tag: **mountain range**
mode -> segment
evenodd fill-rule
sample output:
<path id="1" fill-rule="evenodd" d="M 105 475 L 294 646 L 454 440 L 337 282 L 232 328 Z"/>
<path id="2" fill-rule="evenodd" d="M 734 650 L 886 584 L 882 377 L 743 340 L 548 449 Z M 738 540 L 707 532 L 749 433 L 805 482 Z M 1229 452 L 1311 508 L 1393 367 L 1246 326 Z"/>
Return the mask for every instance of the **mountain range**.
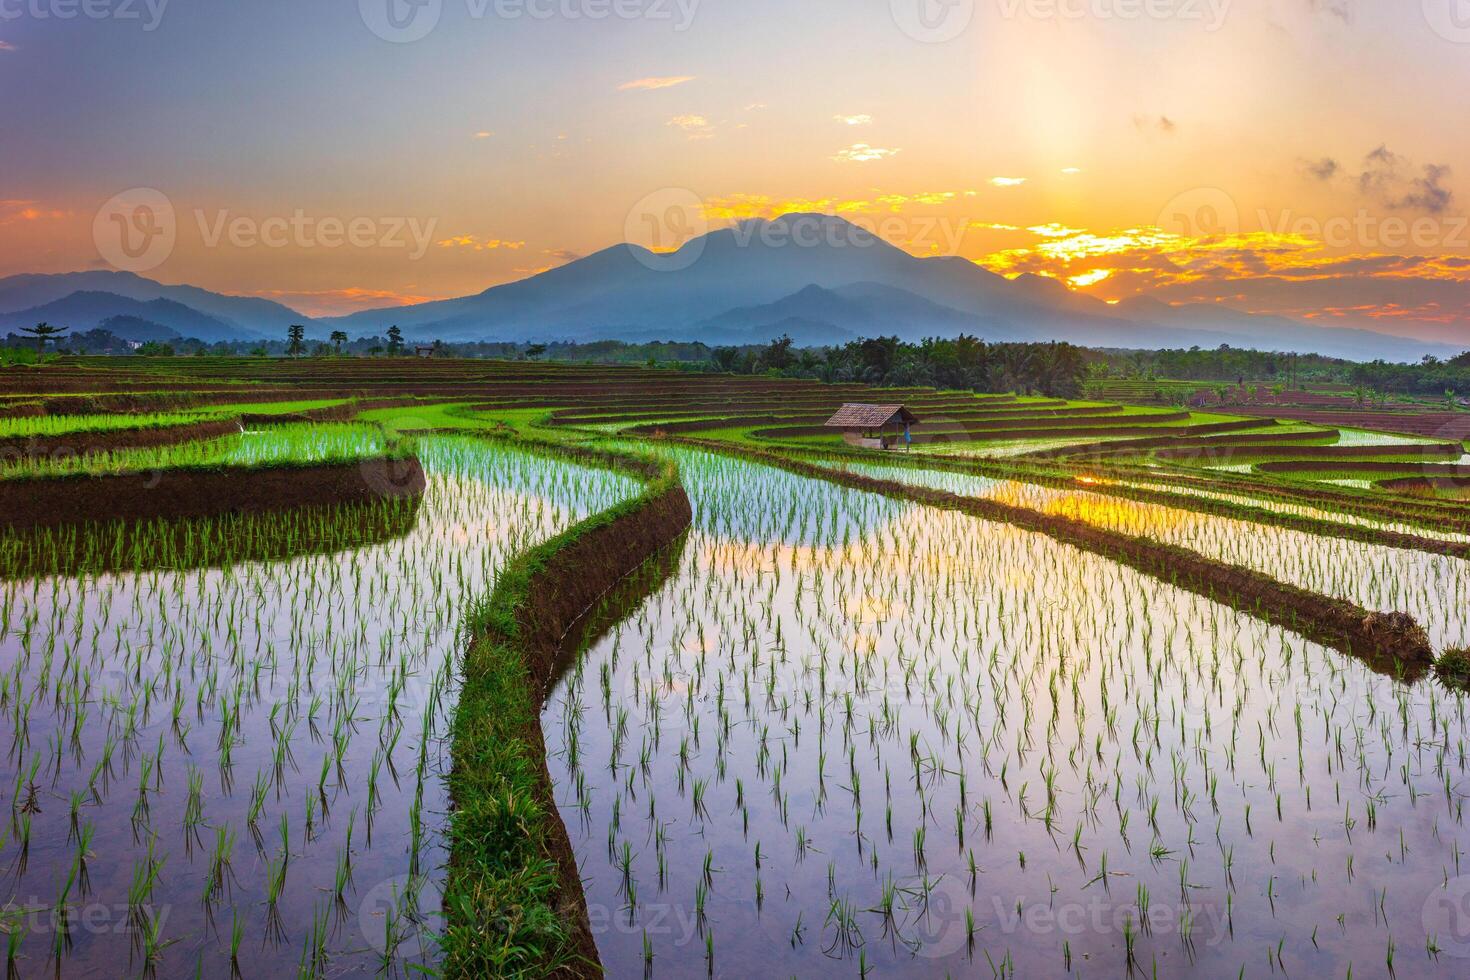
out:
<path id="1" fill-rule="evenodd" d="M 282 336 L 290 324 L 308 322 L 300 313 L 281 304 L 260 298 L 226 295 L 187 285 L 167 285 L 127 272 L 93 270 L 75 273 L 18 275 L 0 279 L 0 332 L 45 322 L 83 332 L 100 326 L 111 317 L 127 317 L 134 331 L 157 335 L 128 337 L 124 339 L 142 341 L 167 338 L 170 333 L 207 341 L 248 340 Z"/>
<path id="2" fill-rule="evenodd" d="M 673 253 L 656 253 L 631 244 L 616 245 L 525 279 L 489 288 L 475 295 L 312 320 L 282 304 L 259 298 L 225 295 L 186 285 L 165 285 L 128 273 L 99 271 L 0 278 L 0 331 L 45 321 L 86 331 L 116 316 L 143 340 L 174 334 L 210 341 L 283 338 L 288 324 L 302 323 L 314 339 L 340 328 L 353 337 L 379 335 L 398 324 L 410 341 L 700 340 L 710 344 L 762 344 L 785 332 L 801 346 L 840 344 L 862 336 L 895 335 L 907 340 L 967 333 L 992 341 L 1062 340 L 1095 347 L 1138 348 L 1231 346 L 1318 353 L 1357 360 L 1418 360 L 1422 355 L 1454 356 L 1457 347 L 1366 330 L 1323 327 L 1284 317 L 1244 313 L 1218 304 L 1168 305 L 1143 295 L 1112 305 L 1069 289 L 1058 280 L 1027 274 L 1009 280 L 960 257 L 917 257 L 837 216 L 792 213 L 779 218 L 751 220 L 695 238 Z"/>
<path id="3" fill-rule="evenodd" d="M 478 340 L 701 340 L 713 344 L 763 343 L 786 331 L 801 345 L 839 344 L 858 336 L 895 335 L 907 340 L 970 333 L 990 341 L 1064 340 L 1090 346 L 1146 348 L 1221 345 L 1319 353 L 1353 359 L 1417 360 L 1423 355 L 1454 356 L 1457 347 L 1363 330 L 1328 328 L 1282 317 L 1254 315 L 1215 305 L 1172 306 L 1144 297 L 1113 305 L 1070 290 L 1056 280 L 1028 274 L 1010 280 L 959 257 L 918 258 L 838 216 L 793 213 L 777 218 L 752 220 L 693 239 L 676 252 L 661 255 L 631 244 L 617 245 L 524 280 L 496 286 L 473 296 L 359 313 L 318 323 L 356 335 L 378 333 L 397 323 L 411 339 Z"/>

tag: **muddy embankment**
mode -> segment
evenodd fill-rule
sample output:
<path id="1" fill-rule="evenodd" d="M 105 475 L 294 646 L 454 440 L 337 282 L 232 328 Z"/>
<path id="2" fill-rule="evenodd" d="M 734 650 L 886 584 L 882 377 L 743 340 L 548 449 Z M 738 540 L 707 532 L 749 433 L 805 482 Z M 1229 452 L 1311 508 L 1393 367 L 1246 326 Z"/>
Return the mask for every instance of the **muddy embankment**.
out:
<path id="1" fill-rule="evenodd" d="M 385 457 L 338 464 L 288 466 L 187 468 L 99 476 L 21 477 L 0 480 L 0 527 L 16 530 L 113 521 L 142 521 L 199 518 L 236 513 L 261 513 L 327 504 L 358 504 L 423 494 L 427 482 L 419 461 L 412 457 Z"/>
<path id="2" fill-rule="evenodd" d="M 1338 430 L 1300 431 L 1280 433 L 1259 431 L 1236 435 L 1198 436 L 1165 436 L 1114 440 L 1043 449 L 1021 454 L 1013 458 L 1021 460 L 1064 459 L 1072 460 L 1124 458 L 1143 454 L 1154 449 L 1187 450 L 1191 449 L 1206 450 L 1219 446 L 1230 447 L 1324 442 L 1340 438 Z"/>
<path id="3" fill-rule="evenodd" d="M 1393 445 L 1282 445 L 1260 444 L 1256 445 L 1163 449 L 1154 454 L 1157 458 L 1172 461 L 1208 460 L 1229 463 L 1240 461 L 1278 459 L 1287 460 L 1355 461 L 1377 457 L 1412 458 L 1428 461 L 1460 458 L 1465 453 L 1459 443 L 1424 443 Z"/>
<path id="4" fill-rule="evenodd" d="M 218 438 L 240 432 L 240 423 L 233 419 L 147 427 L 0 439 L 0 465 L 21 460 L 60 459 L 135 448 L 149 448 L 182 444 L 188 442 Z"/>
<path id="5" fill-rule="evenodd" d="M 1422 476 L 1398 478 L 1378 481 L 1378 486 L 1392 492 L 1424 497 L 1458 501 L 1470 501 L 1470 474 L 1460 476 Z"/>
<path id="6" fill-rule="evenodd" d="M 314 555 L 325 555 L 379 545 L 411 533 L 416 524 L 423 497 L 407 495 L 367 504 L 319 505 L 267 513 L 230 513 L 203 518 L 173 518 L 142 521 L 115 521 L 0 531 L 0 579 L 60 576 L 92 576 L 115 573 L 134 574 L 157 570 L 180 571 L 231 566 L 249 562 L 281 562 Z"/>

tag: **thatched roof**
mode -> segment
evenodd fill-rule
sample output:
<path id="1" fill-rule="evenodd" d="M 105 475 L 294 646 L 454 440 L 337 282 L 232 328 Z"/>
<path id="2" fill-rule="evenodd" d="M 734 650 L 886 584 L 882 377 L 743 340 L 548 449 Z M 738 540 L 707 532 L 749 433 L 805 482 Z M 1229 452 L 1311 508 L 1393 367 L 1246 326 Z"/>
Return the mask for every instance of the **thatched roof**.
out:
<path id="1" fill-rule="evenodd" d="M 876 429 L 891 425 L 915 424 L 919 420 L 901 404 L 879 405 L 859 403 L 849 403 L 845 405 L 825 423 L 826 426 L 848 429 Z"/>

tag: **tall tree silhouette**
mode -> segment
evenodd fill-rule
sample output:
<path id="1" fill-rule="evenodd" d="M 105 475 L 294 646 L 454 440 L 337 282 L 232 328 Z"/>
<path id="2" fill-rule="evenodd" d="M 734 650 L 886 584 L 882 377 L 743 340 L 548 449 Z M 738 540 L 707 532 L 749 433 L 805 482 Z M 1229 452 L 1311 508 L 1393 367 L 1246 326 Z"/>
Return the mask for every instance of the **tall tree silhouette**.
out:
<path id="1" fill-rule="evenodd" d="M 39 353 L 44 353 L 45 344 L 48 340 L 58 337 L 65 332 L 67 328 L 53 326 L 45 322 L 42 322 L 33 327 L 21 327 L 21 332 L 31 335 L 36 340 Z"/>

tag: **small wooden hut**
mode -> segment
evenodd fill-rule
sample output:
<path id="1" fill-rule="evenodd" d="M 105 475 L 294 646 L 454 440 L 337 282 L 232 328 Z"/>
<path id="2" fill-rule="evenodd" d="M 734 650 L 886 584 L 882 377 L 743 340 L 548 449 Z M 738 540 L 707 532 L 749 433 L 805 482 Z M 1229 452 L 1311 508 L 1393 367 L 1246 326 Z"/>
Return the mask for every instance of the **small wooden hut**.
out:
<path id="1" fill-rule="evenodd" d="M 847 403 L 825 423 L 825 427 L 841 429 L 846 442 L 853 446 L 886 450 L 901 446 L 906 450 L 912 440 L 911 428 L 920 421 L 901 404 L 880 405 L 859 403 Z"/>

